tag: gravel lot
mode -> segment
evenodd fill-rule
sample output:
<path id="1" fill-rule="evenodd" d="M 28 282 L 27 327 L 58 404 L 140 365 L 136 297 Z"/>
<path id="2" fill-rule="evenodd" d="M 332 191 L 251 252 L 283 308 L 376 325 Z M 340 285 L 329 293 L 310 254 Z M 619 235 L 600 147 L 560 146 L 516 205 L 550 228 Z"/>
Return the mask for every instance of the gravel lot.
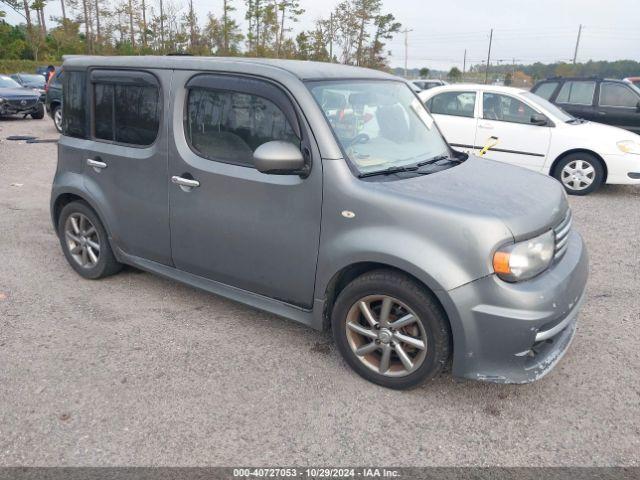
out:
<path id="1" fill-rule="evenodd" d="M 551 374 L 533 385 L 505 386 L 457 380 L 447 374 L 415 390 L 400 393 L 372 385 L 352 373 L 324 334 L 177 283 L 131 269 L 102 281 L 83 281 L 66 263 L 51 225 L 48 207 L 50 187 L 56 164 L 56 145 L 5 141 L 7 135 L 32 134 L 44 138 L 57 138 L 52 120 L 0 120 L 0 424 L 0 465 L 389 465 L 400 466 L 455 465 L 598 465 L 640 465 L 640 188 L 607 186 L 588 198 L 571 198 L 575 225 L 585 237 L 591 255 L 591 279 L 576 338 L 567 355 Z"/>

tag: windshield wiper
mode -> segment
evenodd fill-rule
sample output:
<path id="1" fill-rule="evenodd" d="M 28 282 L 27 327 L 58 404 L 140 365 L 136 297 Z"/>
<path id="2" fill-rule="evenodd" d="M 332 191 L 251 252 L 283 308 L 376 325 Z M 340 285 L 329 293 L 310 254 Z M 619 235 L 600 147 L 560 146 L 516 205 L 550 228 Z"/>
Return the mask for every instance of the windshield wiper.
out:
<path id="1" fill-rule="evenodd" d="M 398 167 L 390 167 L 386 169 L 369 172 L 362 173 L 358 175 L 359 178 L 363 178 L 368 177 L 380 175 L 386 175 L 398 173 L 414 171 L 418 169 L 418 166 L 410 166 L 408 167 L 402 166 Z"/>
<path id="2" fill-rule="evenodd" d="M 446 160 L 450 162 L 455 162 L 460 163 L 463 161 L 445 154 L 442 155 L 439 155 L 428 160 L 423 161 L 416 164 L 417 167 L 420 167 L 428 165 L 433 164 L 439 161 Z"/>

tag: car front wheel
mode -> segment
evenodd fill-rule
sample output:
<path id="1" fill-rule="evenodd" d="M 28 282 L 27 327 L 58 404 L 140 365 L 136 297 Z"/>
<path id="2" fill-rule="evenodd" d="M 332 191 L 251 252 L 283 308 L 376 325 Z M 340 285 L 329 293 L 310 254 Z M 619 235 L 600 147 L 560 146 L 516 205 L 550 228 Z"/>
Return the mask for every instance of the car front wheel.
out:
<path id="1" fill-rule="evenodd" d="M 36 112 L 31 113 L 31 117 L 34 119 L 40 119 L 44 118 L 45 112 L 43 103 L 39 103 L 36 108 Z"/>
<path id="2" fill-rule="evenodd" d="M 600 160 L 592 154 L 586 153 L 578 152 L 566 156 L 557 164 L 554 173 L 554 177 L 562 183 L 567 193 L 574 195 L 586 195 L 593 192 L 599 188 L 604 180 L 604 169 Z"/>
<path id="3" fill-rule="evenodd" d="M 344 288 L 337 298 L 332 314 L 332 327 L 334 339 L 339 350 L 346 361 L 359 375 L 372 382 L 389 388 L 402 389 L 413 387 L 437 375 L 445 366 L 449 358 L 451 337 L 448 321 L 442 309 L 433 296 L 415 281 L 401 273 L 390 270 L 376 270 L 360 276 Z"/>

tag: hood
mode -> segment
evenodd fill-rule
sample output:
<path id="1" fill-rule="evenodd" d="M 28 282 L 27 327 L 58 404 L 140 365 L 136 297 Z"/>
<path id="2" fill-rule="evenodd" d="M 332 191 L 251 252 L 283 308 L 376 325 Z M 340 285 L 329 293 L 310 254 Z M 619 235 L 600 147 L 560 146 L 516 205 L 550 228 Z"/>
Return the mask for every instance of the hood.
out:
<path id="1" fill-rule="evenodd" d="M 474 156 L 470 156 L 464 163 L 445 170 L 427 175 L 422 175 L 397 181 L 380 182 L 380 188 L 390 190 L 393 194 L 406 197 L 451 209 L 482 216 L 491 216 L 502 221 L 511 232 L 516 241 L 534 236 L 558 224 L 564 217 L 568 208 L 568 204 L 563 187 L 553 178 L 522 168 Z"/>
<path id="2" fill-rule="evenodd" d="M 10 99 L 15 97 L 19 97 L 23 98 L 29 96 L 36 98 L 40 95 L 31 88 L 27 88 L 21 87 L 19 88 L 0 88 L 0 97 Z"/>
<path id="3" fill-rule="evenodd" d="M 580 124 L 561 124 L 563 138 L 570 137 L 583 146 L 603 154 L 621 154 L 616 145 L 618 142 L 624 140 L 634 140 L 640 143 L 640 136 L 625 129 L 609 125 L 587 121 Z"/>

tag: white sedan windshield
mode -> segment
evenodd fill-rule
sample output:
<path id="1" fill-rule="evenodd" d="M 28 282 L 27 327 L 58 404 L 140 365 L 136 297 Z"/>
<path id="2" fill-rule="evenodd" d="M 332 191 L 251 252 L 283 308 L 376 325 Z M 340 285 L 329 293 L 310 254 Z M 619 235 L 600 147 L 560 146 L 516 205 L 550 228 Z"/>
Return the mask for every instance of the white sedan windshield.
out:
<path id="1" fill-rule="evenodd" d="M 344 152 L 361 173 L 409 165 L 436 157 L 450 154 L 448 146 L 435 126 L 434 121 L 423 105 L 406 84 L 394 81 L 344 81 L 314 82 L 309 84 L 310 90 L 323 111 Z"/>

